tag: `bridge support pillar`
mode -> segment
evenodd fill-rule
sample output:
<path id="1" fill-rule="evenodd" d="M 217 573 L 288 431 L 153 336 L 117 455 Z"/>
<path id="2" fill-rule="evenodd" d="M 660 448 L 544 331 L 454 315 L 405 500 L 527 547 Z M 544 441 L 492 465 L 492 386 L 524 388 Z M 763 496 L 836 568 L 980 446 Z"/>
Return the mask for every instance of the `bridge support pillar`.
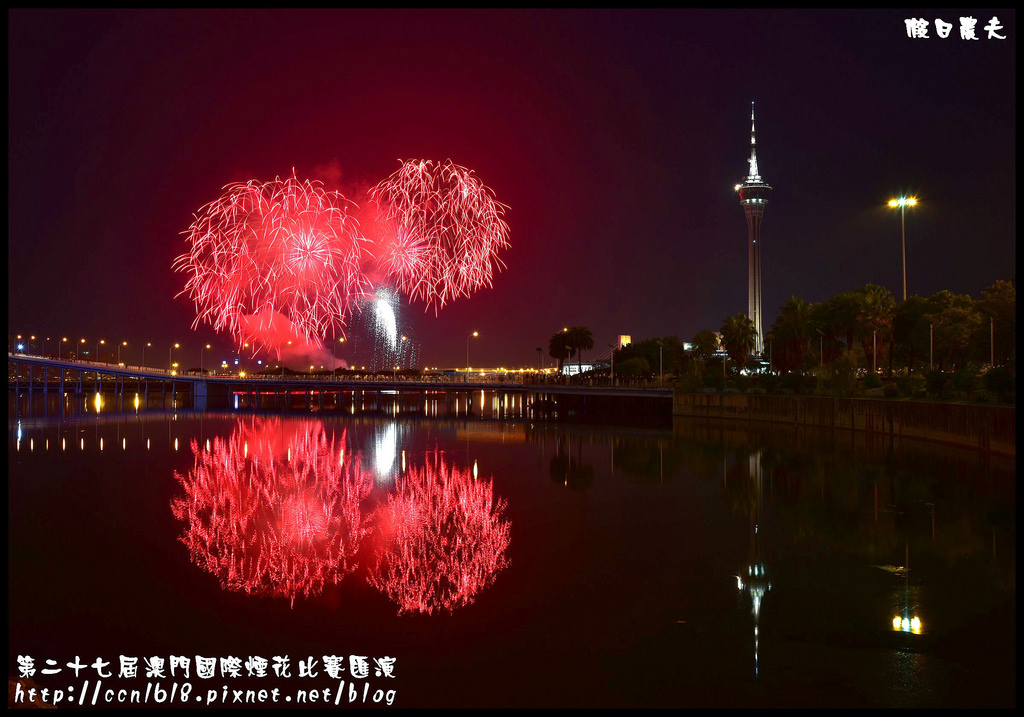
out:
<path id="1" fill-rule="evenodd" d="M 200 410 L 206 410 L 207 406 L 208 386 L 207 381 L 198 381 L 193 384 L 193 409 Z"/>

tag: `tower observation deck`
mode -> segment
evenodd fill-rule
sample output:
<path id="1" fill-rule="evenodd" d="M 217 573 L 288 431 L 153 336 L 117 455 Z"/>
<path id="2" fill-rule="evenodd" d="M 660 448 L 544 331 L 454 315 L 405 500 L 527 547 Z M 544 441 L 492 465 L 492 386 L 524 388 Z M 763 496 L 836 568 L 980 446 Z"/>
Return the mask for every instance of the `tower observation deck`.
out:
<path id="1" fill-rule="evenodd" d="M 759 355 L 763 354 L 763 327 L 761 261 L 761 225 L 766 205 L 772 193 L 772 187 L 763 180 L 759 173 L 756 155 L 756 138 L 754 118 L 754 102 L 751 106 L 751 147 L 748 162 L 748 173 L 742 184 L 737 184 L 734 189 L 740 194 L 740 202 L 744 209 L 748 226 L 748 318 L 753 322 L 755 330 L 755 353 Z"/>

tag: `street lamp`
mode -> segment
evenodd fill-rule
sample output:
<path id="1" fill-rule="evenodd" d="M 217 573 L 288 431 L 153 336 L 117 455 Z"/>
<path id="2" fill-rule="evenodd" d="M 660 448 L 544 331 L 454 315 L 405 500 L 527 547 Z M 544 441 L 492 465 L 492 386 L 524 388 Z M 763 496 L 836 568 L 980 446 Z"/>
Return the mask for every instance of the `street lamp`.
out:
<path id="1" fill-rule="evenodd" d="M 147 342 L 143 347 L 142 352 L 142 366 L 144 367 L 146 366 L 145 359 L 145 351 L 147 347 L 151 347 L 152 346 L 151 342 Z"/>
<path id="2" fill-rule="evenodd" d="M 117 361 L 120 366 L 120 351 L 122 346 L 127 346 L 127 341 L 122 341 L 120 345 L 119 343 L 117 354 Z"/>
<path id="3" fill-rule="evenodd" d="M 466 351 L 467 355 L 466 366 L 468 372 L 470 366 L 469 355 L 469 349 L 470 339 L 479 335 L 476 330 L 467 336 L 467 347 Z"/>
<path id="4" fill-rule="evenodd" d="M 78 354 L 76 357 L 77 360 L 81 360 L 80 356 L 81 352 L 82 354 L 83 348 L 80 348 Z M 83 347 L 86 343 L 86 339 L 82 338 L 79 343 L 83 345 Z"/>
<path id="5" fill-rule="evenodd" d="M 200 374 L 204 374 L 203 365 L 203 355 L 204 351 L 211 348 L 211 344 L 207 344 L 201 348 Z"/>
<path id="6" fill-rule="evenodd" d="M 903 301 L 906 301 L 907 297 L 906 264 L 905 223 L 905 208 L 909 206 L 912 207 L 916 205 L 917 201 L 914 197 L 907 198 L 902 197 L 892 199 L 887 203 L 890 208 L 900 207 L 901 216 L 901 232 L 902 254 L 902 291 Z"/>
<path id="7" fill-rule="evenodd" d="M 99 347 L 101 344 L 105 344 L 105 340 L 100 339 L 97 344 L 95 359 L 98 363 L 99 361 Z"/>
<path id="8" fill-rule="evenodd" d="M 58 360 L 62 359 L 62 348 L 60 344 L 58 346 Z M 68 342 L 68 338 L 63 336 L 62 341 L 64 343 Z"/>
<path id="9" fill-rule="evenodd" d="M 345 339 L 344 337 L 338 339 L 338 341 L 334 343 L 334 355 L 335 365 L 333 369 L 336 373 L 338 364 L 337 352 L 338 344 L 344 343 Z"/>
<path id="10" fill-rule="evenodd" d="M 173 369 L 172 358 L 172 353 L 173 349 L 177 349 L 181 347 L 179 343 L 175 343 L 172 347 L 169 348 L 169 368 Z"/>

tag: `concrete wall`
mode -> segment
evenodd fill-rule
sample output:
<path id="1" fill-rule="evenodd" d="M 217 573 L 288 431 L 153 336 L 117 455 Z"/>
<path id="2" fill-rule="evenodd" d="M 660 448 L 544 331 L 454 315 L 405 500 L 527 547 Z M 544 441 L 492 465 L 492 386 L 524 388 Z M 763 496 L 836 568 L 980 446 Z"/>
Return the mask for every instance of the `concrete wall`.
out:
<path id="1" fill-rule="evenodd" d="M 718 393 L 698 394 L 676 392 L 674 399 L 673 415 L 680 416 L 726 419 L 741 419 L 854 430 L 906 438 L 920 439 L 973 448 L 1002 455 L 1015 456 L 1015 406 L 997 406 L 877 399 Z"/>

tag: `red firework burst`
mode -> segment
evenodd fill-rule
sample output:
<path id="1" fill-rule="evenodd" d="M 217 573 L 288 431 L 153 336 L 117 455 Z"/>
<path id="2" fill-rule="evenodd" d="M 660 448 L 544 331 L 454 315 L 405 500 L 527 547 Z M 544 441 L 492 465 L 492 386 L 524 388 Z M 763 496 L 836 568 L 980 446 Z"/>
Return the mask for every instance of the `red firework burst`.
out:
<path id="1" fill-rule="evenodd" d="M 175 270 L 185 272 L 189 277 L 183 292 L 195 303 L 197 314 L 193 327 L 206 320 L 216 331 L 228 330 L 240 348 L 247 342 L 257 349 L 280 349 L 280 336 L 286 334 L 317 346 L 332 324 L 342 337 L 348 314 L 371 288 L 362 268 L 367 258 L 356 220 L 350 215 L 348 202 L 339 193 L 326 191 L 320 182 L 299 181 L 294 175 L 284 180 L 228 184 L 220 198 L 202 208 L 186 233 L 191 249 L 174 260 Z"/>
<path id="2" fill-rule="evenodd" d="M 370 197 L 391 227 L 390 234 L 379 243 L 377 253 L 380 269 L 411 299 L 420 299 L 436 309 L 461 296 L 466 296 L 491 283 L 493 274 L 505 266 L 497 253 L 508 246 L 508 226 L 502 218 L 507 207 L 494 199 L 493 192 L 474 176 L 473 172 L 450 161 L 435 163 L 429 160 L 404 161 L 401 168 L 370 191 Z"/>
<path id="3" fill-rule="evenodd" d="M 508 546 L 510 525 L 501 518 L 507 503 L 502 499 L 495 501 L 490 481 L 474 480 L 469 470 L 450 467 L 440 460 L 436 465 L 410 469 L 399 481 L 394 492 L 376 513 L 380 541 L 375 565 L 370 569 L 367 581 L 398 604 L 399 614 L 409 611 L 431 614 L 442 610 L 450 612 L 473 602 L 480 590 L 492 584 L 496 576 L 507 564 L 505 553 Z"/>
<path id="4" fill-rule="evenodd" d="M 340 442 L 328 439 L 318 421 L 255 420 L 249 425 L 240 424 L 228 440 L 215 439 L 208 452 L 192 442 L 195 465 L 186 475 L 174 473 L 186 494 L 171 501 L 172 514 L 187 525 L 180 540 L 188 547 L 193 562 L 217 577 L 224 589 L 293 600 L 299 595 L 309 598 L 356 569 L 355 556 L 370 525 L 361 505 L 373 488 L 372 478 L 355 460 L 344 461 L 344 436 Z"/>

